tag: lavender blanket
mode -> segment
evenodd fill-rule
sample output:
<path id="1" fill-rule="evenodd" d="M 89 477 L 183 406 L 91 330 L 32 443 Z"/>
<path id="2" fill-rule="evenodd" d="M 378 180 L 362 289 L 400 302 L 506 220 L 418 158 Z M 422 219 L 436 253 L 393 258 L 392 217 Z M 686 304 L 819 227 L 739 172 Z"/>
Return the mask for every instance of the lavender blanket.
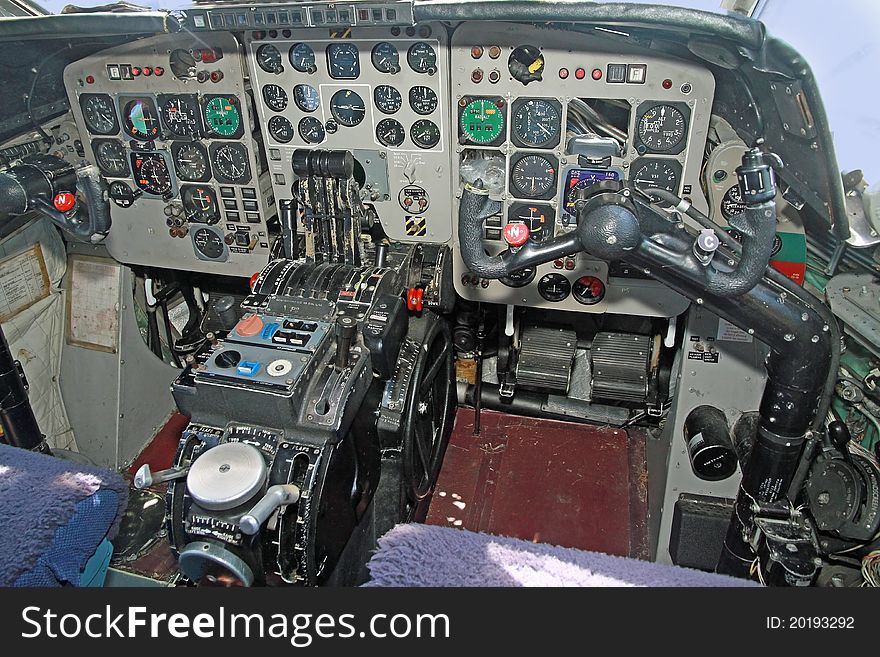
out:
<path id="1" fill-rule="evenodd" d="M 66 562 L 74 558 L 80 569 L 105 536 L 112 539 L 116 534 L 128 498 L 128 486 L 121 476 L 113 472 L 70 462 L 17 448 L 0 445 L 0 570 L 0 586 L 10 586 L 33 570 L 54 545 L 58 532 L 68 524 L 76 513 L 103 500 L 112 500 L 116 507 L 109 513 L 89 513 L 81 521 L 79 536 L 94 535 L 87 545 L 78 545 L 68 539 L 62 556 Z M 54 564 L 44 564 L 46 570 L 59 570 Z M 98 491 L 110 492 L 114 495 L 95 496 Z M 100 528 L 88 526 L 97 522 L 103 523 Z"/>
<path id="2" fill-rule="evenodd" d="M 679 587 L 724 587 L 755 586 L 752 582 L 695 570 L 555 546 L 443 527 L 418 524 L 397 525 L 379 540 L 379 549 L 368 564 L 372 579 L 364 586 L 383 587 L 557 587 L 566 586 L 589 587 L 624 586 Z"/>

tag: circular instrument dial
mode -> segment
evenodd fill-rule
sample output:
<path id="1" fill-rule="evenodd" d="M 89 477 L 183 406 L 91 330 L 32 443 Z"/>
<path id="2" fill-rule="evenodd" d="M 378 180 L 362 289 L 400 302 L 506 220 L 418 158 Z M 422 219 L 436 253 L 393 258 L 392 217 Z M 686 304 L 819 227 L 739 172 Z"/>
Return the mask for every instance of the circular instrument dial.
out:
<path id="1" fill-rule="evenodd" d="M 604 283 L 599 278 L 592 276 L 582 276 L 573 284 L 572 289 L 575 300 L 584 305 L 594 305 L 600 302 L 604 298 L 606 290 Z"/>
<path id="2" fill-rule="evenodd" d="M 327 55 L 329 72 L 331 77 L 335 79 L 356 79 L 360 75 L 359 52 L 357 46 L 352 43 L 338 42 L 327 45 Z"/>
<path id="3" fill-rule="evenodd" d="M 399 56 L 397 48 L 389 42 L 380 42 L 372 49 L 371 56 L 371 60 L 374 67 L 380 72 L 393 74 L 400 71 Z"/>
<path id="4" fill-rule="evenodd" d="M 659 104 L 645 111 L 638 120 L 638 134 L 641 141 L 647 149 L 657 152 L 666 152 L 674 150 L 681 143 L 685 136 L 687 128 L 685 118 L 681 110 L 672 105 L 664 104 Z"/>
<path id="5" fill-rule="evenodd" d="M 246 184 L 250 179 L 250 172 L 248 160 L 248 153 L 245 147 L 238 143 L 228 143 L 224 144 L 214 144 L 211 148 L 211 162 L 215 176 L 219 181 L 231 184 Z"/>
<path id="6" fill-rule="evenodd" d="M 144 97 L 127 99 L 122 109 L 123 121 L 126 133 L 130 136 L 142 140 L 152 140 L 158 137 L 160 133 L 159 120 L 152 100 Z"/>
<path id="7" fill-rule="evenodd" d="M 172 145 L 172 156 L 176 173 L 180 179 L 192 182 L 204 182 L 210 179 L 211 175 L 208 152 L 203 144 L 196 142 L 179 142 Z"/>
<path id="8" fill-rule="evenodd" d="M 365 116 L 366 107 L 362 98 L 354 91 L 347 89 L 341 89 L 332 96 L 330 103 L 330 110 L 333 117 L 338 123 L 344 126 L 351 127 L 355 126 L 361 123 Z"/>
<path id="9" fill-rule="evenodd" d="M 142 191 L 158 196 L 162 196 L 170 192 L 172 188 L 172 179 L 166 161 L 160 153 L 132 153 L 131 158 L 134 182 Z"/>
<path id="10" fill-rule="evenodd" d="M 294 128 L 290 121 L 285 116 L 273 116 L 268 122 L 268 131 L 275 141 L 282 143 L 288 143 L 293 139 L 294 133 Z"/>
<path id="11" fill-rule="evenodd" d="M 402 97 L 399 91 L 395 88 L 389 85 L 379 85 L 374 90 L 374 101 L 378 109 L 385 114 L 394 114 L 402 107 Z"/>
<path id="12" fill-rule="evenodd" d="M 382 120 L 377 124 L 376 131 L 376 136 L 379 142 L 385 146 L 398 146 L 402 144 L 405 138 L 405 131 L 400 122 L 392 118 L 387 118 Z"/>
<path id="13" fill-rule="evenodd" d="M 721 208 L 722 214 L 726 220 L 742 213 L 746 210 L 746 206 L 742 199 L 740 188 L 738 182 L 729 188 L 725 193 L 721 202 Z"/>
<path id="14" fill-rule="evenodd" d="M 238 99 L 233 96 L 214 96 L 207 100 L 204 107 L 203 115 L 207 129 L 214 135 L 219 137 L 230 138 L 237 136 L 242 130 L 242 120 Z"/>
<path id="15" fill-rule="evenodd" d="M 677 161 L 673 160 L 641 158 L 632 163 L 631 170 L 631 182 L 642 188 L 659 188 L 670 192 L 677 193 L 680 185 L 681 166 Z"/>
<path id="16" fill-rule="evenodd" d="M 320 95 L 317 89 L 307 84 L 299 84 L 294 87 L 294 99 L 295 103 L 299 109 L 305 112 L 314 112 L 320 105 Z"/>
<path id="17" fill-rule="evenodd" d="M 517 288 L 524 287 L 533 281 L 536 275 L 536 269 L 532 267 L 527 267 L 504 277 L 500 277 L 499 281 L 508 287 Z"/>
<path id="18" fill-rule="evenodd" d="M 270 73 L 281 73 L 283 70 L 281 55 L 277 47 L 271 44 L 263 44 L 258 49 L 256 55 L 258 65 L 263 70 Z"/>
<path id="19" fill-rule="evenodd" d="M 297 71 L 307 73 L 315 73 L 317 70 L 315 53 L 309 45 L 304 43 L 296 43 L 290 49 L 288 55 L 290 63 Z"/>
<path id="20" fill-rule="evenodd" d="M 114 181 L 109 184 L 108 196 L 118 207 L 125 208 L 131 207 L 135 201 L 135 197 L 134 193 L 127 183 L 120 181 Z"/>
<path id="21" fill-rule="evenodd" d="M 176 136 L 184 137 L 195 136 L 200 133 L 199 109 L 196 95 L 192 95 L 166 97 L 163 101 L 160 97 L 162 119 L 167 130 Z"/>
<path id="22" fill-rule="evenodd" d="M 568 279 L 560 273 L 550 273 L 543 276 L 537 283 L 537 289 L 542 298 L 550 302 L 560 302 L 566 299 L 570 295 L 572 287 Z"/>
<path id="23" fill-rule="evenodd" d="M 119 128 L 115 109 L 111 97 L 104 94 L 83 94 L 80 98 L 80 105 L 86 126 L 91 134 L 105 135 L 116 134 Z"/>
<path id="24" fill-rule="evenodd" d="M 460 129 L 465 140 L 478 144 L 488 144 L 493 142 L 503 135 L 504 127 L 503 101 L 484 98 L 479 98 L 470 101 L 462 108 L 460 118 Z"/>
<path id="25" fill-rule="evenodd" d="M 528 154 L 514 161 L 511 171 L 511 182 L 515 196 L 522 198 L 532 198 L 539 199 L 546 198 L 555 192 L 557 169 L 555 159 L 548 156 L 533 154 Z"/>
<path id="26" fill-rule="evenodd" d="M 417 42 L 408 49 L 407 56 L 407 62 L 411 69 L 418 73 L 423 73 L 432 74 L 436 72 L 437 56 L 436 52 L 432 46 L 425 42 Z"/>
<path id="27" fill-rule="evenodd" d="M 427 115 L 434 112 L 438 104 L 438 99 L 436 94 L 430 87 L 424 86 L 413 86 L 409 92 L 409 104 L 413 111 L 421 115 Z"/>
<path id="28" fill-rule="evenodd" d="M 412 140 L 419 148 L 428 149 L 432 148 L 438 144 L 441 137 L 441 133 L 439 128 L 433 121 L 426 119 L 422 119 L 415 122 L 410 129 L 410 136 Z"/>
<path id="29" fill-rule="evenodd" d="M 513 109 L 512 127 L 514 138 L 522 145 L 534 147 L 555 147 L 559 142 L 561 119 L 561 110 L 557 102 L 540 99 L 529 99 L 517 104 Z"/>
<path id="30" fill-rule="evenodd" d="M 225 253 L 225 245 L 222 238 L 213 228 L 201 227 L 191 233 L 194 246 L 198 254 L 207 259 L 214 260 L 222 259 Z"/>
<path id="31" fill-rule="evenodd" d="M 287 93 L 281 86 L 274 84 L 268 84 L 263 86 L 262 91 L 263 98 L 267 106 L 272 110 L 276 112 L 281 112 L 288 106 L 288 97 Z"/>
<path id="32" fill-rule="evenodd" d="M 516 204 L 511 207 L 508 214 L 508 223 L 523 223 L 530 229 L 529 239 L 538 242 L 553 236 L 553 226 L 555 218 L 555 211 L 551 206 L 542 204 Z"/>
<path id="33" fill-rule="evenodd" d="M 125 148 L 123 144 L 116 140 L 97 140 L 93 142 L 93 147 L 97 164 L 103 174 L 109 177 L 127 177 L 130 175 Z"/>
<path id="34" fill-rule="evenodd" d="M 298 125 L 298 131 L 301 137 L 306 143 L 315 144 L 323 142 L 326 135 L 325 129 L 320 120 L 315 117 L 309 116 L 301 119 Z"/>
<path id="35" fill-rule="evenodd" d="M 213 224 L 218 222 L 220 218 L 219 210 L 216 196 L 212 188 L 205 186 L 183 186 L 181 190 L 181 199 L 187 219 L 191 222 Z"/>

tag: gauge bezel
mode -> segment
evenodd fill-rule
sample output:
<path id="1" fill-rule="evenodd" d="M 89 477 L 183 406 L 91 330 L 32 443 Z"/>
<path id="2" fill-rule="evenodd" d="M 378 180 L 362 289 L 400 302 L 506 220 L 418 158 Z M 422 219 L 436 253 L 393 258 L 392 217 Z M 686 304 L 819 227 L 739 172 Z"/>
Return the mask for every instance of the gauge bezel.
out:
<path id="1" fill-rule="evenodd" d="M 311 85 L 305 83 L 301 83 L 294 86 L 293 91 L 293 97 L 294 103 L 298 109 L 309 114 L 316 111 L 321 107 L 321 97 L 319 89 Z M 314 105 L 310 109 L 301 103 L 297 90 L 302 88 L 308 88 L 315 92 L 317 99 Z"/>
<path id="2" fill-rule="evenodd" d="M 580 304 L 586 306 L 594 306 L 602 302 L 607 295 L 607 283 L 597 276 L 590 274 L 584 274 L 577 277 L 572 283 L 571 296 Z M 602 294 L 597 297 L 587 298 L 578 293 L 576 289 L 580 281 L 585 278 L 590 278 L 599 281 L 602 286 Z"/>
<path id="3" fill-rule="evenodd" d="M 128 94 L 119 96 L 116 98 L 118 111 L 121 118 L 121 129 L 127 138 L 143 143 L 152 142 L 163 138 L 162 125 L 162 120 L 158 109 L 157 96 L 150 94 Z M 125 108 L 128 104 L 135 101 L 139 101 L 144 102 L 150 112 L 154 114 L 156 123 L 155 127 L 156 131 L 155 135 L 148 135 L 134 134 L 130 131 L 135 129 L 133 124 L 129 130 L 127 115 Z"/>
<path id="4" fill-rule="evenodd" d="M 536 288 L 539 295 L 546 301 L 550 303 L 559 303 L 566 300 L 571 294 L 572 288 L 571 281 L 563 274 L 556 272 L 550 272 L 543 275 L 536 283 Z M 548 285 L 551 280 L 555 281 L 560 284 L 565 288 L 565 293 L 561 296 L 557 298 L 548 296 L 545 292 L 546 285 Z"/>
<path id="5" fill-rule="evenodd" d="M 240 139 L 244 134 L 244 126 L 246 119 L 243 106 L 239 98 L 233 94 L 207 94 L 201 98 L 201 115 L 204 128 L 205 136 L 212 139 L 225 140 L 233 140 Z M 207 119 L 206 113 L 208 107 L 213 100 L 218 98 L 227 99 L 231 105 L 235 107 L 239 117 L 237 129 L 229 135 L 225 135 L 216 131 L 210 124 Z"/>
<path id="6" fill-rule="evenodd" d="M 380 41 L 373 46 L 370 56 L 372 65 L 377 72 L 384 74 L 388 74 L 392 75 L 400 72 L 401 68 L 399 59 L 400 55 L 398 48 L 393 43 L 386 41 Z M 390 69 L 388 70 L 383 69 L 377 62 L 377 50 L 383 46 L 388 46 L 394 50 L 393 63 Z"/>
<path id="7" fill-rule="evenodd" d="M 562 130 L 562 104 L 557 100 L 552 98 L 536 97 L 521 97 L 512 103 L 509 114 L 511 140 L 517 147 L 535 149 L 553 149 L 560 144 Z M 551 107 L 556 111 L 557 117 L 555 128 L 555 134 L 550 138 L 543 142 L 537 143 L 530 142 L 517 131 L 516 122 L 517 113 L 530 102 L 538 102 L 545 103 Z"/>
<path id="8" fill-rule="evenodd" d="M 356 44 L 344 41 L 339 41 L 328 44 L 325 50 L 326 54 L 328 73 L 331 78 L 337 80 L 354 80 L 360 77 L 361 70 L 360 65 L 360 51 Z M 340 72 L 334 69 L 337 65 L 335 62 L 337 56 L 337 52 L 344 48 L 353 48 L 355 55 L 355 69 L 350 72 Z"/>
<path id="9" fill-rule="evenodd" d="M 334 92 L 329 101 L 329 107 L 331 115 L 336 122 L 341 126 L 351 128 L 358 126 L 364 121 L 367 115 L 367 105 L 362 96 L 353 89 L 346 88 L 342 88 Z M 342 117 L 337 108 L 339 101 L 337 98 L 342 94 L 350 94 L 358 98 L 363 104 L 364 108 L 359 119 L 354 122 L 350 122 Z"/>
<path id="10" fill-rule="evenodd" d="M 439 105 L 439 99 L 437 93 L 430 87 L 426 85 L 413 85 L 408 92 L 408 101 L 410 109 L 415 113 L 421 116 L 428 116 L 434 113 Z M 413 102 L 413 92 L 417 89 L 427 89 L 433 97 L 433 103 L 429 111 L 419 111 Z"/>
<path id="11" fill-rule="evenodd" d="M 507 123 L 508 118 L 507 113 L 508 106 L 504 98 L 497 96 L 463 96 L 459 102 L 458 114 L 457 115 L 458 137 L 459 143 L 463 145 L 471 145 L 487 147 L 492 146 L 498 146 L 506 141 Z M 463 118 L 468 107 L 473 103 L 478 101 L 488 101 L 495 105 L 498 110 L 501 114 L 501 128 L 499 134 L 491 140 L 483 142 L 473 140 L 464 129 Z M 497 105 L 500 101 L 501 106 Z"/>
<path id="12" fill-rule="evenodd" d="M 207 148 L 199 142 L 193 141 L 180 141 L 172 143 L 171 150 L 175 174 L 180 180 L 190 182 L 206 182 L 210 180 L 212 176 L 211 164 L 209 154 Z M 199 177 L 191 177 L 185 174 L 178 164 L 179 152 L 185 148 L 194 148 L 200 151 L 205 161 L 205 172 Z"/>
<path id="13" fill-rule="evenodd" d="M 217 192 L 212 186 L 185 184 L 180 186 L 180 197 L 187 220 L 192 223 L 211 225 L 218 223 L 221 217 Z M 209 215 L 203 215 L 205 211 L 198 209 L 193 210 L 187 207 L 187 192 L 195 189 L 202 189 L 210 193 L 214 202 L 214 211 Z"/>
<path id="14" fill-rule="evenodd" d="M 522 208 L 540 208 L 544 215 L 545 219 L 540 232 L 540 237 L 536 237 L 536 233 L 531 225 L 528 226 L 530 231 L 529 240 L 538 243 L 553 237 L 555 232 L 556 214 L 556 210 L 550 205 L 546 203 L 533 203 L 518 201 L 510 204 L 506 213 L 506 223 L 524 223 L 516 211 Z"/>
<path id="15" fill-rule="evenodd" d="M 637 173 L 643 166 L 657 162 L 670 167 L 674 172 L 677 179 L 677 185 L 672 189 L 672 193 L 678 194 L 683 182 L 683 168 L 681 162 L 675 158 L 655 157 L 641 157 L 634 160 L 629 167 L 630 176 L 629 180 L 634 184 L 645 187 L 636 182 Z"/>
<path id="16" fill-rule="evenodd" d="M 166 140 L 198 138 L 203 134 L 202 111 L 197 94 L 160 94 L 157 98 L 158 110 L 161 123 L 164 130 Z M 174 130 L 165 115 L 165 105 L 174 100 L 185 100 L 195 111 L 195 116 L 196 124 L 192 133 L 180 133 Z"/>
<path id="17" fill-rule="evenodd" d="M 376 107 L 382 114 L 389 115 L 395 114 L 402 108 L 403 100 L 402 94 L 397 88 L 391 85 L 386 85 L 377 85 L 373 90 L 373 100 Z M 391 89 L 396 95 L 396 109 L 390 111 L 384 108 L 383 107 L 379 100 L 378 93 L 380 89 Z"/>
<path id="18" fill-rule="evenodd" d="M 439 125 L 435 122 L 426 118 L 424 119 L 420 119 L 414 122 L 410 127 L 408 133 L 411 140 L 419 149 L 428 150 L 435 148 L 442 140 L 442 131 Z M 413 134 L 419 124 L 431 124 L 437 131 L 438 139 L 432 144 L 428 145 L 416 139 Z"/>
<path id="19" fill-rule="evenodd" d="M 219 182 L 232 185 L 245 185 L 249 183 L 252 177 L 250 162 L 250 155 L 248 150 L 243 144 L 236 142 L 219 142 L 210 144 L 209 153 L 209 161 L 214 174 L 214 178 Z M 222 168 L 217 165 L 215 161 L 218 152 L 225 148 L 229 148 L 236 150 L 244 154 L 244 158 L 246 169 L 242 176 L 235 178 L 230 178 L 223 173 Z"/>
<path id="20" fill-rule="evenodd" d="M 518 152 L 511 158 L 509 172 L 509 190 L 515 198 L 520 199 L 548 200 L 553 198 L 557 192 L 559 177 L 559 163 L 557 158 L 552 153 L 536 152 L 532 151 L 530 152 Z M 539 195 L 535 196 L 527 195 L 526 190 L 521 189 L 514 181 L 514 172 L 517 165 L 526 158 L 539 158 L 548 162 L 553 168 L 553 180 L 549 187 Z"/>
<path id="21" fill-rule="evenodd" d="M 89 93 L 79 95 L 80 109 L 83 117 L 84 123 L 89 133 L 95 135 L 108 136 L 117 135 L 120 130 L 120 126 L 119 115 L 116 104 L 113 99 L 109 94 L 97 93 Z M 101 98 L 107 103 L 111 110 L 113 119 L 113 127 L 108 131 L 101 131 L 96 129 L 91 125 L 86 117 L 86 111 L 85 107 L 92 98 Z"/>
<path id="22" fill-rule="evenodd" d="M 267 73 L 274 74 L 280 74 L 283 70 L 283 57 L 281 52 L 274 43 L 262 43 L 254 52 L 254 57 L 257 64 L 260 69 Z M 266 68 L 261 59 L 261 53 L 270 49 L 273 49 L 278 56 L 278 63 L 276 68 Z"/>
<path id="23" fill-rule="evenodd" d="M 173 172 L 173 165 L 169 160 L 168 153 L 160 151 L 138 151 L 129 152 L 129 161 L 132 173 L 132 180 L 135 186 L 140 189 L 145 197 L 158 198 L 169 198 L 175 196 L 177 192 L 176 177 Z M 141 184 L 138 179 L 138 173 L 139 169 L 136 165 L 135 162 L 138 157 L 145 159 L 158 159 L 163 161 L 169 180 L 169 188 L 165 191 L 159 192 L 149 188 Z"/>
<path id="24" fill-rule="evenodd" d="M 222 262 L 228 259 L 229 249 L 225 242 L 223 232 L 216 226 L 205 224 L 200 224 L 190 231 L 191 240 L 196 257 L 202 260 L 216 262 Z M 221 254 L 215 257 L 213 257 L 199 250 L 196 243 L 196 236 L 203 231 L 209 232 L 218 239 L 221 246 Z"/>
<path id="25" fill-rule="evenodd" d="M 309 44 L 305 42 L 300 41 L 292 44 L 288 50 L 288 60 L 293 68 L 297 71 L 302 73 L 313 74 L 317 72 L 317 58 L 313 47 Z M 294 59 L 294 50 L 301 45 L 310 51 L 311 55 L 310 54 L 311 65 L 303 69 Z"/>
<path id="26" fill-rule="evenodd" d="M 92 140 L 91 145 L 96 164 L 103 175 L 107 178 L 126 179 L 131 177 L 132 173 L 125 143 L 116 138 L 105 138 L 101 139 L 96 139 Z M 119 172 L 110 170 L 102 166 L 101 158 L 99 154 L 99 148 L 105 144 L 115 144 L 121 149 L 123 164 L 123 169 Z"/>
<path id="27" fill-rule="evenodd" d="M 289 96 L 283 86 L 273 83 L 267 83 L 262 86 L 261 91 L 262 99 L 267 108 L 274 112 L 279 113 L 284 111 L 289 104 Z M 281 93 L 282 104 L 280 106 L 269 100 L 267 92 L 271 88 L 278 89 Z"/>
<path id="28" fill-rule="evenodd" d="M 405 142 L 406 136 L 406 130 L 402 124 L 396 118 L 386 117 L 377 123 L 375 131 L 376 139 L 382 146 L 394 148 L 401 146 Z M 400 129 L 401 137 L 398 142 L 386 142 L 380 135 L 380 128 L 384 125 L 390 125 L 396 123 L 396 127 Z"/>
<path id="29" fill-rule="evenodd" d="M 570 185 L 572 173 L 576 171 L 579 172 L 594 173 L 605 177 L 601 180 L 595 181 L 594 184 L 602 182 L 623 180 L 625 176 L 623 169 L 618 167 L 610 167 L 606 169 L 593 167 L 582 167 L 578 165 L 567 165 L 562 169 L 560 178 L 559 178 L 561 189 L 560 217 L 563 225 L 572 225 L 577 223 L 577 208 L 570 205 L 571 189 Z"/>
<path id="30" fill-rule="evenodd" d="M 438 59 L 437 50 L 432 44 L 425 41 L 418 41 L 410 45 L 407 51 L 407 63 L 410 69 L 416 73 L 432 75 L 437 72 L 437 65 Z M 420 65 L 416 66 L 413 62 L 413 51 L 420 46 L 424 46 L 430 49 L 433 54 L 433 64 L 424 68 Z"/>
<path id="31" fill-rule="evenodd" d="M 274 141 L 281 144 L 285 144 L 292 141 L 296 133 L 296 131 L 293 125 L 287 117 L 280 115 L 274 115 L 267 121 L 267 131 Z M 290 136 L 287 140 L 279 138 L 276 131 L 273 127 L 273 123 L 276 124 L 286 122 L 290 132 Z"/>
<path id="32" fill-rule="evenodd" d="M 326 139 L 326 129 L 323 123 L 315 116 L 308 115 L 302 118 L 297 125 L 297 133 L 303 141 L 310 145 L 313 145 L 323 143 Z M 321 131 L 321 139 L 318 141 L 314 141 L 306 137 L 303 125 L 305 122 L 313 123 L 320 127 Z"/>
<path id="33" fill-rule="evenodd" d="M 650 100 L 641 103 L 637 108 L 635 114 L 635 121 L 633 125 L 633 138 L 636 149 L 640 156 L 649 154 L 678 155 L 686 149 L 689 139 L 689 133 L 691 125 L 691 108 L 685 103 L 676 101 L 656 100 Z M 682 137 L 674 147 L 667 149 L 653 149 L 643 142 L 640 133 L 640 127 L 642 120 L 647 112 L 652 109 L 663 105 L 670 106 L 679 111 L 682 115 L 684 123 Z"/>

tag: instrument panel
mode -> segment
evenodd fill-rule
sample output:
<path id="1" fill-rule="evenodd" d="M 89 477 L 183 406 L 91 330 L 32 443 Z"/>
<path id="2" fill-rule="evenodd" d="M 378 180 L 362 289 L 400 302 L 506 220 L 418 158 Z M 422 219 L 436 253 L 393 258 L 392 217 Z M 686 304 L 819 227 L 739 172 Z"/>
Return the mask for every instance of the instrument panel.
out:
<path id="1" fill-rule="evenodd" d="M 361 185 L 362 200 L 374 208 L 388 237 L 399 241 L 445 243 L 452 239 L 450 141 L 446 31 L 442 26 L 424 25 L 417 27 L 380 27 L 351 30 L 262 30 L 246 32 L 245 41 L 260 121 L 266 130 L 264 136 L 275 199 L 291 199 L 293 181 L 292 156 L 295 149 L 350 149 L 356 161 L 355 178 Z"/>
<path id="2" fill-rule="evenodd" d="M 123 263 L 217 273 L 219 264 L 225 274 L 249 276 L 268 262 L 270 243 L 266 221 L 275 213 L 271 187 L 261 169 L 258 143 L 252 137 L 254 123 L 236 39 L 230 34 L 208 33 L 195 44 L 176 35 L 158 36 L 97 53 L 67 67 L 64 76 L 76 120 L 80 126 L 87 158 L 98 166 L 110 188 L 112 228 L 104 243 L 112 256 Z"/>
<path id="3" fill-rule="evenodd" d="M 454 32 L 451 41 L 452 98 L 455 104 L 456 145 L 454 161 L 459 183 L 483 180 L 493 198 L 503 201 L 503 212 L 485 221 L 484 243 L 491 254 L 504 251 L 503 230 L 506 223 L 525 223 L 533 240 L 540 241 L 573 229 L 577 222 L 575 202 L 579 191 L 601 181 L 630 179 L 645 187 L 662 187 L 690 199 L 703 212 L 709 210 L 699 184 L 715 83 L 710 71 L 683 61 L 647 55 L 600 37 L 511 24 L 464 23 Z M 458 256 L 454 265 L 456 291 L 463 297 L 477 301 L 583 312 L 607 312 L 670 317 L 683 311 L 688 302 L 664 286 L 619 263 L 603 263 L 582 253 L 500 280 L 489 281 L 470 274 Z"/>

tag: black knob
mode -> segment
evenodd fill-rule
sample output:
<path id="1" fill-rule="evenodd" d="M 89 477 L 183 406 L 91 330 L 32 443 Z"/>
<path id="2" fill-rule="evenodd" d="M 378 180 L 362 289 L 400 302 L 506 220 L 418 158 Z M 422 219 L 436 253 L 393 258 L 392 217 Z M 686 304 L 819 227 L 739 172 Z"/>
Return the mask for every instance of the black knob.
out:
<path id="1" fill-rule="evenodd" d="M 226 369 L 229 368 L 234 367 L 241 361 L 241 355 L 238 351 L 232 350 L 226 350 L 219 353 L 215 358 L 215 363 L 218 367 Z"/>
<path id="2" fill-rule="evenodd" d="M 343 316 L 336 319 L 336 349 L 335 364 L 337 368 L 342 369 L 347 367 L 352 343 L 356 334 L 357 328 L 357 323 L 352 317 Z"/>
<path id="3" fill-rule="evenodd" d="M 844 455 L 848 457 L 848 450 L 847 446 L 851 439 L 851 435 L 848 428 L 844 422 L 836 420 L 828 424 L 828 438 L 831 444 Z"/>

